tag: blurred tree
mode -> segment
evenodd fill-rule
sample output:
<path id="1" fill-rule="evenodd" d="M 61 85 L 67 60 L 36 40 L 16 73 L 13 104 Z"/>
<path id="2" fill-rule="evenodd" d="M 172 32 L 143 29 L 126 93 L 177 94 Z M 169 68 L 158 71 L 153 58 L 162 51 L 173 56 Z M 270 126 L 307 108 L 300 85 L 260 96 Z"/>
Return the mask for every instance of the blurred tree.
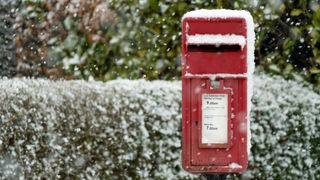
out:
<path id="1" fill-rule="evenodd" d="M 15 47 L 15 31 L 14 26 L 16 15 L 16 13 L 22 1 L 18 0 L 14 0 L 10 1 L 6 0 L 0 0 L 0 43 L 1 41 L 0 48 L 0 76 L 4 76 L 11 77 L 15 75 L 16 71 Z"/>
<path id="2" fill-rule="evenodd" d="M 295 79 L 299 81 L 306 80 L 316 85 L 316 87 L 320 87 L 320 57 L 318 52 L 320 48 L 319 43 L 319 33 L 320 23 L 316 24 L 317 20 L 319 22 L 320 12 L 319 3 L 315 1 L 305 0 L 294 0 L 275 3 L 263 3 L 259 4 L 259 8 L 254 9 L 254 16 L 256 24 L 258 25 L 256 30 L 257 34 L 256 49 L 256 61 L 258 65 L 268 72 L 275 74 L 279 74 L 285 77 Z M 266 9 L 270 9 L 267 12 Z"/>
<path id="3" fill-rule="evenodd" d="M 22 19 L 20 24 L 30 24 L 32 28 L 38 30 L 36 34 L 47 33 L 49 37 L 42 41 L 47 53 L 38 60 L 42 65 L 59 64 L 64 74 L 68 74 L 76 78 L 87 78 L 91 76 L 100 80 L 106 80 L 118 78 L 176 79 L 180 77 L 181 31 L 181 17 L 188 11 L 201 8 L 214 9 L 218 8 L 235 9 L 245 9 L 252 13 L 255 22 L 256 40 L 255 61 L 259 68 L 272 74 L 278 74 L 301 81 L 308 81 L 320 88 L 320 12 L 319 3 L 314 0 L 260 1 L 238 0 L 234 1 L 228 0 L 203 1 L 199 0 L 182 1 L 178 0 L 112 0 L 107 2 L 102 0 L 89 1 L 71 0 L 60 1 L 54 0 L 47 1 L 33 0 L 25 0 L 25 13 L 22 13 Z M 27 34 L 21 34 L 22 42 L 31 36 Z M 29 52 L 27 44 L 21 46 Z M 22 31 L 26 30 L 25 26 L 20 26 Z M 42 25 L 43 29 L 38 27 L 43 23 L 49 25 Z M 37 17 L 33 22 L 32 17 Z"/>
<path id="4" fill-rule="evenodd" d="M 87 77 L 90 75 L 98 76 L 99 73 L 108 71 L 107 64 L 111 61 L 105 61 L 107 57 L 112 57 L 107 48 L 109 39 L 106 33 L 107 27 L 111 26 L 113 22 L 113 13 L 107 8 L 107 4 L 101 0 L 84 1 L 74 0 L 49 0 L 45 1 L 39 0 L 24 0 L 23 6 L 16 22 L 17 32 L 17 52 L 18 72 L 23 75 L 40 76 L 48 76 L 52 78 L 57 78 L 62 77 L 66 78 Z"/>
<path id="5" fill-rule="evenodd" d="M 179 57 L 180 53 L 180 39 L 181 35 L 180 20 L 183 14 L 188 11 L 202 8 L 213 9 L 217 8 L 236 9 L 246 9 L 252 13 L 256 26 L 256 57 L 255 62 L 262 69 L 273 74 L 280 74 L 288 78 L 293 78 L 297 80 L 305 80 L 315 84 L 320 85 L 320 62 L 319 45 L 320 37 L 319 33 L 320 25 L 320 10 L 318 1 L 309 0 L 267 1 L 257 1 L 255 2 L 242 0 L 232 1 L 200 1 L 196 0 L 190 1 L 149 0 L 143 1 L 114 1 L 110 5 L 116 12 L 120 22 L 117 27 L 121 34 L 117 33 L 113 36 L 122 38 L 112 46 L 129 47 L 130 52 L 120 48 L 121 49 L 115 54 L 119 55 L 119 59 L 124 59 L 125 65 L 122 67 L 129 67 L 128 70 L 123 69 L 117 72 L 122 72 L 125 77 L 135 71 L 139 78 L 144 74 L 150 79 L 166 79 L 180 75 Z M 146 58 L 150 63 L 144 62 Z M 136 67 L 132 65 L 137 63 Z"/>

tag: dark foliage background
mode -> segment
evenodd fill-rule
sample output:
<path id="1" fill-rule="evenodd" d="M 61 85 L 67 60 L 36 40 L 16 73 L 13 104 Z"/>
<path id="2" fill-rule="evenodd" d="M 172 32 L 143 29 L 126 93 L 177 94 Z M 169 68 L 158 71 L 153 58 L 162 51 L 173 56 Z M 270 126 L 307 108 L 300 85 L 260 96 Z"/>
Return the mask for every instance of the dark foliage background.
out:
<path id="1" fill-rule="evenodd" d="M 62 77 L 71 78 L 87 78 L 91 76 L 99 80 L 108 80 L 120 77 L 134 79 L 138 78 L 155 79 L 176 79 L 180 78 L 181 30 L 181 16 L 188 11 L 201 8 L 213 9 L 217 8 L 238 9 L 246 9 L 253 15 L 255 23 L 256 39 L 255 61 L 259 69 L 272 74 L 279 74 L 285 77 L 314 84 L 317 89 L 320 83 L 320 13 L 319 2 L 313 0 L 259 1 L 255 2 L 243 0 L 232 1 L 228 0 L 205 1 L 151 0 L 140 1 L 136 0 L 117 0 L 107 1 L 101 0 L 87 1 L 67 0 L 63 1 L 51 0 L 46 1 L 36 0 L 24 0 L 20 13 L 17 19 L 17 44 L 18 48 L 17 59 L 22 75 L 48 76 L 54 78 Z M 28 67 L 30 71 L 24 71 L 22 67 Z"/>
<path id="2" fill-rule="evenodd" d="M 3 76 L 14 76 L 15 74 L 16 60 L 15 49 L 15 32 L 14 27 L 17 10 L 21 3 L 21 1 L 12 1 L 0 0 L 0 43 L 1 41 L 0 48 L 0 75 Z"/>

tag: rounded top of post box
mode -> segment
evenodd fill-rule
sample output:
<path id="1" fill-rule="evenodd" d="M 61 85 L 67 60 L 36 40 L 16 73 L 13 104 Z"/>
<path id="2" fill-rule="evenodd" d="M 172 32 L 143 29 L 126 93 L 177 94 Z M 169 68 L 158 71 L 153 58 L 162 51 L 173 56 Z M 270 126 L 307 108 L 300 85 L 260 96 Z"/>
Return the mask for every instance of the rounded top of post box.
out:
<path id="1" fill-rule="evenodd" d="M 198 9 L 200 10 L 195 10 L 188 12 L 183 15 L 182 20 L 193 19 L 213 19 L 218 18 L 222 19 L 233 18 L 240 18 L 245 20 L 247 28 L 247 38 L 246 40 L 248 45 L 247 49 L 248 63 L 247 69 L 248 67 L 248 74 L 252 74 L 254 70 L 254 41 L 255 37 L 254 32 L 254 26 L 253 19 L 251 15 L 248 11 L 244 10 L 239 10 L 219 9 L 211 9 L 213 10 L 205 9 Z"/>
<path id="2" fill-rule="evenodd" d="M 203 18 L 201 19 L 220 18 L 224 19 L 229 18 L 242 18 L 246 20 L 247 22 L 248 23 L 253 22 L 253 19 L 251 15 L 248 11 L 242 10 L 237 10 L 219 9 L 215 9 L 211 10 L 207 9 L 198 9 L 200 10 L 196 10 L 188 12 L 183 15 L 182 19 L 188 18 L 192 19 L 196 19 Z"/>

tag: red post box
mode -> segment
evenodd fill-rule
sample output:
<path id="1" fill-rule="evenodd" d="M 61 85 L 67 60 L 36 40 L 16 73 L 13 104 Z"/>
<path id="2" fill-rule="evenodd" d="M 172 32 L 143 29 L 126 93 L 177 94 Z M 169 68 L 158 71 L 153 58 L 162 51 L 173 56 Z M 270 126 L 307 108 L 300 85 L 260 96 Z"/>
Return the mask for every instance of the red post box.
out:
<path id="1" fill-rule="evenodd" d="M 252 92 L 252 75 L 254 68 L 254 27 L 251 15 L 246 11 L 224 10 L 197 10 L 186 13 L 182 19 L 182 135 L 182 160 L 183 168 L 187 171 L 197 173 L 217 173 L 242 172 L 247 169 L 250 140 L 249 115 Z"/>

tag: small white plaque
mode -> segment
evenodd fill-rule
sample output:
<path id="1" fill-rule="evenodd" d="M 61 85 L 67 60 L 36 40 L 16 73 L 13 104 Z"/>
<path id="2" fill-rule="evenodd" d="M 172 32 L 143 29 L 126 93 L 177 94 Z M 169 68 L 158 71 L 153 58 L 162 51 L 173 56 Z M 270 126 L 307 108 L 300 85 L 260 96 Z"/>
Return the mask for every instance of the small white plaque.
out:
<path id="1" fill-rule="evenodd" d="M 202 94 L 202 144 L 227 144 L 228 142 L 228 95 L 226 94 Z"/>

